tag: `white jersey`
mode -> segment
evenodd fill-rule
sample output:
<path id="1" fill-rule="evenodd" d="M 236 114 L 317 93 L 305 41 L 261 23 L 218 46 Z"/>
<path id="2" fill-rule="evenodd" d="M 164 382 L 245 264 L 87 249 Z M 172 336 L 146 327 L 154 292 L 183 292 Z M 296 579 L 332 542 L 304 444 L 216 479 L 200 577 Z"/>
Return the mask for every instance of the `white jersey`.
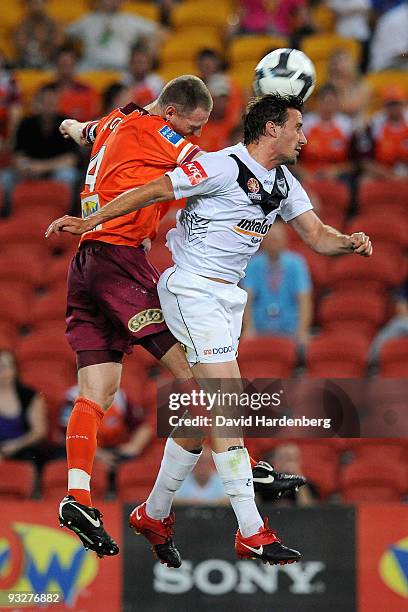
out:
<path id="1" fill-rule="evenodd" d="M 174 263 L 181 268 L 202 276 L 220 278 L 236 284 L 243 276 L 250 257 L 255 254 L 278 214 L 287 222 L 312 208 L 309 198 L 300 184 L 284 165 L 269 171 L 252 158 L 242 143 L 214 153 L 208 153 L 167 173 L 171 180 L 176 199 L 188 197 L 186 208 L 177 213 L 177 226 L 167 233 L 167 245 L 171 251 Z"/>

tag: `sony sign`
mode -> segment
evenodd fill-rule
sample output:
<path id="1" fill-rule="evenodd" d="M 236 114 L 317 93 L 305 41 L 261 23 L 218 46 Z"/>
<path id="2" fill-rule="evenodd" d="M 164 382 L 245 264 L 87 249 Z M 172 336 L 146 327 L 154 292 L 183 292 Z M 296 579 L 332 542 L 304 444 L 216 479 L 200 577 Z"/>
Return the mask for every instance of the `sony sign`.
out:
<path id="1" fill-rule="evenodd" d="M 290 578 L 289 593 L 296 595 L 306 595 L 324 593 L 325 585 L 321 580 L 315 581 L 316 576 L 327 568 L 324 562 L 318 561 L 309 561 L 280 566 L 260 565 L 254 562 L 246 561 L 229 562 L 223 559 L 209 559 L 195 564 L 191 561 L 183 560 L 182 566 L 177 571 L 159 563 L 155 564 L 153 569 L 154 577 L 153 588 L 156 593 L 181 594 L 196 588 L 204 594 L 217 596 L 233 592 L 244 594 L 251 594 L 260 591 L 269 594 L 277 593 L 279 589 L 278 579 L 281 572 L 285 574 Z"/>

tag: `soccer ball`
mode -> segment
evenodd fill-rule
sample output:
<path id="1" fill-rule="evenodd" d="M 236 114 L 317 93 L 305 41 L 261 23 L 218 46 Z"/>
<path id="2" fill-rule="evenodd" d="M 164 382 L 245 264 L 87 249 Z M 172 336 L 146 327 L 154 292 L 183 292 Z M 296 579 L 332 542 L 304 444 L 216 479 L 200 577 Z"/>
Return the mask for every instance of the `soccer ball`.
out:
<path id="1" fill-rule="evenodd" d="M 260 61 L 255 70 L 255 78 L 253 84 L 256 95 L 261 95 L 271 93 L 278 93 L 282 95 L 296 95 L 301 97 L 305 101 L 312 93 L 315 85 L 316 75 L 315 69 L 313 64 L 309 57 L 299 50 L 287 48 L 280 48 L 269 53 Z"/>

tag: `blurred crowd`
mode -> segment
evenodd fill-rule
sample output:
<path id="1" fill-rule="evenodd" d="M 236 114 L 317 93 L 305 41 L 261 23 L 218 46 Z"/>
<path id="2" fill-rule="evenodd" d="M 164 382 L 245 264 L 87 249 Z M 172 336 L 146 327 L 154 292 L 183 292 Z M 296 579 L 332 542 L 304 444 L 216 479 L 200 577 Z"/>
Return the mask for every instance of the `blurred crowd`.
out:
<path id="1" fill-rule="evenodd" d="M 36 370 L 26 348 L 31 341 L 53 322 L 63 342 L 63 306 L 65 274 L 73 243 L 49 247 L 45 276 L 34 269 L 36 256 L 44 258 L 44 248 L 35 244 L 20 276 L 14 269 L 17 248 L 34 245 L 36 237 L 20 224 L 27 211 L 40 220 L 38 239 L 46 221 L 66 212 L 78 213 L 78 197 L 90 153 L 60 136 L 58 126 L 66 116 L 83 121 L 95 119 L 132 100 L 143 107 L 155 99 L 166 81 L 182 73 L 194 73 L 205 81 L 215 101 L 212 115 L 197 141 L 204 151 L 214 151 L 242 140 L 242 112 L 250 95 L 255 64 L 271 49 L 286 46 L 302 49 L 312 58 L 317 70 L 316 90 L 305 106 L 304 129 L 308 142 L 294 171 L 307 189 L 316 210 L 324 221 L 346 231 L 357 225 L 371 235 L 377 255 L 371 270 L 366 265 L 324 261 L 303 247 L 284 223 L 276 223 L 249 267 L 243 285 L 250 295 L 244 321 L 243 342 L 269 335 L 289 341 L 292 353 L 287 370 L 268 369 L 268 356 L 242 363 L 245 376 L 256 371 L 265 376 L 315 375 L 353 377 L 379 373 L 385 376 L 408 376 L 408 349 L 395 345 L 399 357 L 385 356 L 384 348 L 408 335 L 407 249 L 408 153 L 408 4 L 406 0 L 161 0 L 151 1 L 73 0 L 68 4 L 54 0 L 3 0 L 4 20 L 0 27 L 0 171 L 1 203 L 0 237 L 14 241 L 15 251 L 6 252 L 0 245 L 0 285 L 27 290 L 22 300 L 32 311 L 6 298 L 1 306 L 0 347 L 0 459 L 34 460 L 41 474 L 46 461 L 64 459 L 63 434 L 73 395 L 74 369 L 61 348 L 61 368 L 50 383 L 51 372 Z M 134 377 L 124 375 L 124 386 L 104 420 L 97 459 L 107 474 L 107 491 L 117 491 L 116 472 L 128 461 L 140 461 L 154 436 L 154 405 L 142 388 L 162 374 L 156 366 L 137 357 L 130 370 Z M 222 503 L 222 493 L 206 454 L 199 468 L 178 495 L 192 502 Z M 264 455 L 283 471 L 303 472 L 300 446 L 289 444 L 267 449 Z M 288 503 L 310 505 L 329 496 L 313 483 Z M 356 341 L 344 348 L 343 363 L 329 355 L 346 335 Z M 164 252 L 164 232 L 151 252 L 154 259 Z M 160 261 L 162 269 L 169 263 L 166 253 Z M 173 209 L 163 225 L 172 225 Z M 348 448 L 339 464 L 350 459 Z M 135 390 L 135 371 L 141 376 Z M 40 357 L 51 365 L 50 355 Z"/>

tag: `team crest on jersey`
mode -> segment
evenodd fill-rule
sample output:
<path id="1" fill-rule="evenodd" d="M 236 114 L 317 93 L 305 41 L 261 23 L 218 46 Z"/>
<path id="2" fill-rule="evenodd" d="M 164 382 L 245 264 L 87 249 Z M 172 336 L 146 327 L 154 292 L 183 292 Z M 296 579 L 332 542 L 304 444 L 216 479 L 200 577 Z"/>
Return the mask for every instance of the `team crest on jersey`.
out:
<path id="1" fill-rule="evenodd" d="M 259 183 L 256 179 L 252 177 L 253 178 L 248 179 L 247 184 L 248 188 L 251 193 L 258 193 L 260 189 L 260 187 Z"/>
<path id="2" fill-rule="evenodd" d="M 259 182 L 256 178 L 252 177 L 248 179 L 247 183 L 248 193 L 247 192 L 248 197 L 252 200 L 261 200 L 260 186 Z"/>
<path id="3" fill-rule="evenodd" d="M 138 332 L 148 325 L 153 324 L 158 324 L 164 322 L 163 314 L 161 309 L 157 308 L 152 308 L 150 309 L 146 309 L 138 313 L 131 318 L 128 322 L 128 327 L 130 331 L 134 333 Z"/>
<path id="4" fill-rule="evenodd" d="M 194 162 L 190 162 L 180 165 L 181 168 L 187 176 L 192 186 L 198 185 L 201 182 L 208 177 L 208 176 L 201 164 L 197 161 L 192 161 Z"/>
<path id="5" fill-rule="evenodd" d="M 160 135 L 175 146 L 177 146 L 183 139 L 183 137 L 177 133 L 168 126 L 167 125 L 162 127 L 162 128 L 158 130 Z"/>

